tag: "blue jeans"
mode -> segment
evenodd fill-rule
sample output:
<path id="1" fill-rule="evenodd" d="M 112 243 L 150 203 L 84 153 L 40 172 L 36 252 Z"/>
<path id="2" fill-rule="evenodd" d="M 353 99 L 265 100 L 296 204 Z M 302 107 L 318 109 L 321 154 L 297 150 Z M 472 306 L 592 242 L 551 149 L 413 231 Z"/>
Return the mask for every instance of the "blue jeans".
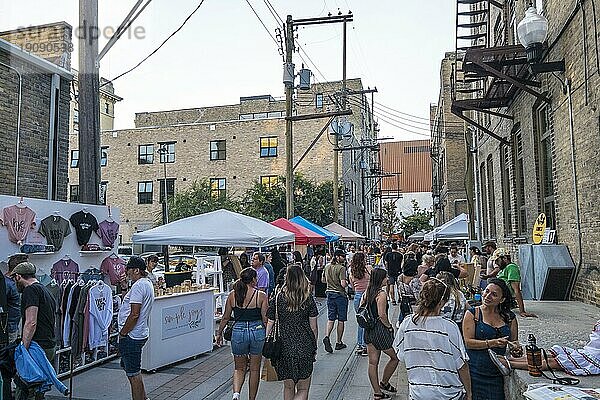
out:
<path id="1" fill-rule="evenodd" d="M 261 355 L 266 335 L 265 328 L 262 321 L 251 321 L 247 322 L 239 321 L 234 324 L 232 331 L 231 350 L 233 355 L 236 356 Z"/>
<path id="2" fill-rule="evenodd" d="M 357 326 L 357 343 L 359 347 L 366 347 L 366 346 L 364 339 L 364 328 L 363 328 L 358 325 Z M 355 292 L 354 299 L 354 308 L 356 313 L 357 313 L 360 305 L 362 296 L 364 292 Z"/>

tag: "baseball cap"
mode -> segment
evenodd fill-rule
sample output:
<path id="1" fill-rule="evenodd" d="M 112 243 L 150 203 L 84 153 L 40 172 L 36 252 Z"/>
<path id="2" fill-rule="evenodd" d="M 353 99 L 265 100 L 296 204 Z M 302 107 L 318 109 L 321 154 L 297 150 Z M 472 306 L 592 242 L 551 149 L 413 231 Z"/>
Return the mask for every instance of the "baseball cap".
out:
<path id="1" fill-rule="evenodd" d="M 126 266 L 127 269 L 132 269 L 137 268 L 141 270 L 146 270 L 147 266 L 147 265 L 143 258 L 142 258 L 138 256 L 133 256 L 129 258 L 129 259 Z"/>
<path id="2" fill-rule="evenodd" d="M 493 241 L 487 241 L 483 244 L 482 248 L 488 247 L 489 246 L 495 248 L 496 248 L 496 243 Z"/>
<path id="3" fill-rule="evenodd" d="M 35 275 L 36 271 L 37 270 L 35 265 L 29 262 L 23 262 L 15 266 L 15 267 L 10 274 L 10 276 L 14 276 L 15 274 L 24 275 Z"/>
<path id="4" fill-rule="evenodd" d="M 499 258 L 508 255 L 508 253 L 505 248 L 499 248 L 495 250 L 493 254 L 490 258 L 491 261 L 494 261 Z"/>

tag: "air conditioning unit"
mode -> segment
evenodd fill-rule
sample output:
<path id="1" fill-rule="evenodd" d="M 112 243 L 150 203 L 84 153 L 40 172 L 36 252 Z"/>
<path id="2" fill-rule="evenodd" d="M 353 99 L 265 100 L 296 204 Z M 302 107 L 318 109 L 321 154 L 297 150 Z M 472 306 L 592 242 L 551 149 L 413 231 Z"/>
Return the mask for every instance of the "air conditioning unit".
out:
<path id="1" fill-rule="evenodd" d="M 567 247 L 563 245 L 536 245 L 528 244 L 519 246 L 519 258 L 521 274 L 521 287 L 523 298 L 527 300 L 533 299 L 540 300 L 552 300 L 563 301 L 568 299 L 570 291 L 575 275 L 575 266 Z"/>

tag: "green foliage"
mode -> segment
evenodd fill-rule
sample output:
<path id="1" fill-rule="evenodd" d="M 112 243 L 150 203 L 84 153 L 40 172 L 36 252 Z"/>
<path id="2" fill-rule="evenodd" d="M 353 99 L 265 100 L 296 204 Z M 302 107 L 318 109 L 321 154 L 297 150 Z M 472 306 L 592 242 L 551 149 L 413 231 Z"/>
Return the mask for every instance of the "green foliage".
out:
<path id="1" fill-rule="evenodd" d="M 433 229 L 432 224 L 431 226 L 430 222 L 433 216 L 433 212 L 425 209 L 421 209 L 417 201 L 414 198 L 411 202 L 413 210 L 413 214 L 405 217 L 401 213 L 402 219 L 399 226 L 404 234 L 405 238 L 417 232 L 422 231 L 429 231 Z"/>
<path id="2" fill-rule="evenodd" d="M 220 196 L 216 197 L 211 194 L 211 187 L 208 179 L 203 179 L 193 183 L 191 187 L 178 191 L 174 197 L 168 199 L 169 217 L 169 221 L 173 221 L 184 218 L 220 209 L 225 208 L 231 211 L 239 211 L 239 204 L 227 196 Z"/>
<path id="3" fill-rule="evenodd" d="M 194 183 L 190 188 L 178 191 L 174 197 L 169 200 L 169 220 L 171 221 L 223 208 L 242 213 L 269 222 L 286 216 L 285 187 L 285 178 L 280 177 L 278 183 L 268 187 L 257 181 L 242 195 L 240 201 L 233 200 L 228 196 L 216 198 L 212 195 L 209 181 L 205 179 Z M 294 182 L 295 190 L 295 215 L 299 215 L 321 226 L 327 225 L 333 221 L 332 181 L 316 183 L 306 178 L 300 174 L 296 174 Z M 160 213 L 157 217 L 157 221 L 161 220 Z"/>
<path id="4" fill-rule="evenodd" d="M 396 206 L 395 202 L 390 200 L 382 204 L 381 217 L 381 227 L 382 235 L 389 238 L 393 234 L 397 232 L 399 227 L 400 221 L 396 211 Z"/>

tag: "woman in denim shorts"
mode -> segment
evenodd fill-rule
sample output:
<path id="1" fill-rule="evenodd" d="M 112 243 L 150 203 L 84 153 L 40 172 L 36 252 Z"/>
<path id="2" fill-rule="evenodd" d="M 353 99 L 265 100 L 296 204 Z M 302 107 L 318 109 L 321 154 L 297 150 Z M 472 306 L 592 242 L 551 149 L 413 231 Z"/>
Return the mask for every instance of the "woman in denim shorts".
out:
<path id="1" fill-rule="evenodd" d="M 256 399 L 260 377 L 262 350 L 265 339 L 266 314 L 268 305 L 268 300 L 265 293 L 256 289 L 257 273 L 253 268 L 246 268 L 241 271 L 240 278 L 234 284 L 234 290 L 229 295 L 226 302 L 224 314 L 219 327 L 216 339 L 218 346 L 223 344 L 222 332 L 229 321 L 234 321 L 232 331 L 231 348 L 234 359 L 235 368 L 233 376 L 233 399 L 239 399 L 249 362 L 250 366 L 249 395 L 250 400 Z"/>

